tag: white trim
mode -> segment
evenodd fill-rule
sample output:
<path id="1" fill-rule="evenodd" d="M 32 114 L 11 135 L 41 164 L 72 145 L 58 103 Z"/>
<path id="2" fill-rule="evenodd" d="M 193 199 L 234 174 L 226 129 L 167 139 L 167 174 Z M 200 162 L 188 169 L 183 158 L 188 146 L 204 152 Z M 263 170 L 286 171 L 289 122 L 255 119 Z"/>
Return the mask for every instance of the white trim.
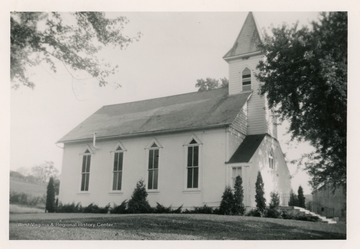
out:
<path id="1" fill-rule="evenodd" d="M 89 154 L 94 155 L 95 154 L 94 150 L 87 144 L 86 143 L 86 148 L 83 150 L 84 151 L 78 154 L 82 156 L 85 155 Z M 87 152 L 86 154 L 86 150 L 89 150 L 88 154 Z"/>
<path id="2" fill-rule="evenodd" d="M 192 134 L 190 138 L 189 137 L 183 145 L 184 146 L 188 146 L 199 145 L 203 145 L 203 144 L 199 138 L 194 134 Z M 198 143 L 194 144 L 190 144 L 192 140 L 194 140 Z"/>
<path id="3" fill-rule="evenodd" d="M 250 162 L 246 162 L 248 163 L 228 163 L 225 165 L 229 165 L 231 167 L 249 167 L 253 164 Z"/>
<path id="4" fill-rule="evenodd" d="M 228 57 L 224 57 L 224 60 L 228 61 L 238 59 L 245 57 L 250 57 L 258 55 L 263 55 L 262 51 L 259 50 L 259 51 L 252 52 L 239 55 Z"/>
<path id="5" fill-rule="evenodd" d="M 112 190 L 114 191 L 109 191 L 108 194 L 113 195 L 122 195 L 125 193 L 121 190 L 117 190 L 119 191 Z"/>
<path id="6" fill-rule="evenodd" d="M 163 147 L 156 138 L 152 138 L 151 142 L 149 143 L 148 144 L 145 148 L 145 149 L 149 149 L 147 150 L 158 148 L 158 149 L 163 148 Z M 158 147 L 151 147 L 154 142 L 157 146 Z"/>
<path id="7" fill-rule="evenodd" d="M 124 152 L 128 150 L 126 148 L 119 140 L 116 145 L 115 147 L 114 145 L 114 150 L 112 151 L 110 151 L 110 153 L 119 152 L 120 151 Z M 120 145 L 121 150 L 117 150 L 117 149 Z"/>

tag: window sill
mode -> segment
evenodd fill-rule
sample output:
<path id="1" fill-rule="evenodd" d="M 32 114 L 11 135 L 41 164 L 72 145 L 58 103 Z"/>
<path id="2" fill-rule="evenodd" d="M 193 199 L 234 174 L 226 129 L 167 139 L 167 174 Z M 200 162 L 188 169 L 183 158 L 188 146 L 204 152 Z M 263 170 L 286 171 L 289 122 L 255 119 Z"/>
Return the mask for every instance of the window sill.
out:
<path id="1" fill-rule="evenodd" d="M 108 192 L 108 194 L 123 194 L 123 192 L 121 191 L 112 191 Z"/>
<path id="2" fill-rule="evenodd" d="M 90 194 L 90 192 L 88 191 L 80 191 L 82 192 L 78 192 L 77 194 L 84 195 Z"/>
<path id="3" fill-rule="evenodd" d="M 160 191 L 158 190 L 147 190 L 147 191 L 149 194 L 154 193 L 160 193 Z"/>
<path id="4" fill-rule="evenodd" d="M 201 192 L 201 190 L 199 189 L 186 189 L 182 191 L 183 193 L 196 194 Z"/>

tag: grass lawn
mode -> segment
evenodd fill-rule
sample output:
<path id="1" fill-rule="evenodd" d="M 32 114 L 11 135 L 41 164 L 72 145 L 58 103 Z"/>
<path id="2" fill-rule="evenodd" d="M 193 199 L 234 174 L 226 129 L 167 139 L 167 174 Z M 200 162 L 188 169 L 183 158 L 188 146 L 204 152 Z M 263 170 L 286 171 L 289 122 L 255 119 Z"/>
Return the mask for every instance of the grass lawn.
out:
<path id="1" fill-rule="evenodd" d="M 18 214 L 23 213 L 21 214 L 28 213 L 43 213 L 45 212 L 45 208 L 33 207 L 26 206 L 15 204 L 10 204 L 9 209 L 10 209 L 10 213 L 13 214 L 17 213 Z"/>
<path id="2" fill-rule="evenodd" d="M 346 239 L 346 224 L 327 224 L 323 223 L 252 217 L 188 214 L 124 214 L 120 215 L 110 214 L 10 214 L 10 240 L 33 240 L 288 240 L 299 239 L 303 240 L 320 239 Z"/>

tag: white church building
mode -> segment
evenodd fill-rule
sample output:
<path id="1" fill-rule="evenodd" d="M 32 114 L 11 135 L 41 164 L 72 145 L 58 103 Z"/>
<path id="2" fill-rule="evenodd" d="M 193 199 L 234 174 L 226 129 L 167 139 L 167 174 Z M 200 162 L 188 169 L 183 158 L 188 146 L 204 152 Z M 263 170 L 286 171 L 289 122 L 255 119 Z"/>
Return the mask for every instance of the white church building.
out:
<path id="1" fill-rule="evenodd" d="M 260 85 L 255 76 L 257 63 L 265 57 L 257 46 L 261 40 L 253 15 L 249 13 L 233 46 L 223 58 L 229 65 L 229 87 L 200 92 L 195 92 L 134 102 L 104 106 L 81 123 L 58 141 L 64 145 L 59 201 L 65 204 L 80 203 L 84 206 L 92 203 L 102 206 L 109 204 L 117 204 L 130 199 L 137 182 L 143 178 L 146 185 L 150 205 L 154 206 L 157 202 L 165 206 L 189 208 L 206 205 L 216 207 L 220 205 L 221 197 L 226 186 L 233 186 L 235 177 L 239 175 L 243 178 L 244 204 L 248 208 L 255 207 L 255 183 L 259 170 L 263 177 L 267 202 L 270 202 L 270 192 L 277 191 L 281 198 L 281 205 L 287 205 L 291 187 L 290 176 L 277 136 L 276 118 L 267 106 L 266 97 L 259 95 L 258 90 Z"/>

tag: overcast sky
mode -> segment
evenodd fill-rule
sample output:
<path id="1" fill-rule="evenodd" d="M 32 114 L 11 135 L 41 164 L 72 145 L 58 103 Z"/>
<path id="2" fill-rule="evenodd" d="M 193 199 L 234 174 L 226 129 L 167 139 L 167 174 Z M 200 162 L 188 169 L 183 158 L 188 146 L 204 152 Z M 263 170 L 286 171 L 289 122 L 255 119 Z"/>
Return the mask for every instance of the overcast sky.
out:
<path id="1" fill-rule="evenodd" d="M 35 82 L 36 86 L 34 90 L 23 87 L 17 90 L 11 90 L 11 145 L 10 168 L 14 170 L 20 168 L 30 168 L 45 161 L 53 161 L 56 167 L 61 171 L 62 155 L 61 144 L 55 144 L 59 139 L 86 118 L 104 105 L 113 104 L 196 91 L 195 84 L 197 79 L 206 77 L 217 78 L 228 77 L 228 65 L 222 58 L 227 51 L 231 48 L 241 28 L 247 13 L 241 12 L 212 13 L 208 12 L 185 12 L 169 13 L 144 12 L 140 13 L 111 13 L 111 16 L 124 15 L 130 20 L 124 31 L 129 37 L 139 32 L 143 34 L 139 41 L 132 44 L 125 50 L 114 49 L 110 48 L 105 50 L 102 55 L 111 62 L 119 65 L 120 70 L 114 79 L 121 84 L 122 88 L 115 88 L 112 84 L 105 87 L 99 87 L 95 81 L 82 75 L 75 75 L 81 79 L 74 79 L 62 64 L 58 64 L 58 71 L 55 75 L 48 68 L 46 64 L 35 68 L 31 73 L 31 79 Z M 272 25 L 277 26 L 283 23 L 291 24 L 299 21 L 300 25 L 307 25 L 310 21 L 318 19 L 318 12 L 282 12 L 278 13 L 270 12 L 253 12 L 261 32 Z M 283 150 L 291 159 L 306 150 L 307 146 L 296 148 L 289 148 L 285 142 L 289 137 L 282 137 L 283 128 L 279 135 Z M 307 193 L 311 192 L 306 183 L 308 179 L 303 172 L 297 172 L 293 181 L 293 187 L 297 189 L 300 182 Z M 295 173 L 295 168 L 289 165 L 290 172 Z"/>

